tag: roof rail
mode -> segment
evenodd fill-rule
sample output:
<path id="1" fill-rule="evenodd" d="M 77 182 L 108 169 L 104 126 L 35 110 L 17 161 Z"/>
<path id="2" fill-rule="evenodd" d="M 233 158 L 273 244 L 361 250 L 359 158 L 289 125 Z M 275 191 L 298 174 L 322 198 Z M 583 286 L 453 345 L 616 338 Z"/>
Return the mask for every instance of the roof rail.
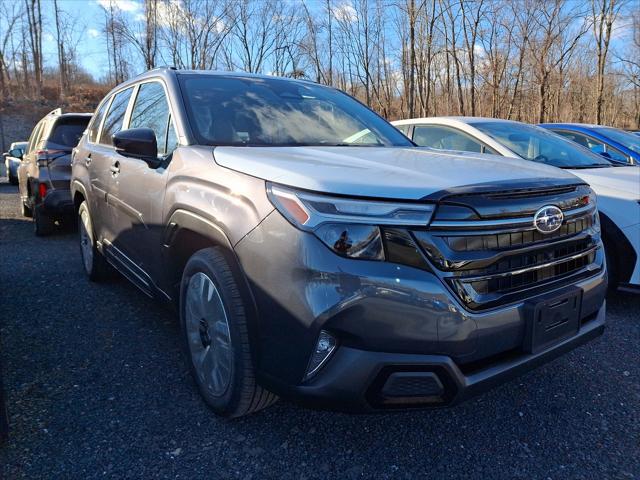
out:
<path id="1" fill-rule="evenodd" d="M 62 109 L 59 107 L 49 112 L 47 115 L 61 115 L 62 113 Z"/>
<path id="2" fill-rule="evenodd" d="M 176 70 L 178 69 L 174 66 L 164 65 L 166 66 L 159 66 L 149 70 L 147 71 L 165 70 Z"/>

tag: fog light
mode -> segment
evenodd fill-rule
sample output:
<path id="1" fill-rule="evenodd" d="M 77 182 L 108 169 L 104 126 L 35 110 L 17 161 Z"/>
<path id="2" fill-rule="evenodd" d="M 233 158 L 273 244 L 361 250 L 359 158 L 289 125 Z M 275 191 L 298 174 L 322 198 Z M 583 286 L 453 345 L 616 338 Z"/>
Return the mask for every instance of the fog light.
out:
<path id="1" fill-rule="evenodd" d="M 311 356 L 305 377 L 305 379 L 310 378 L 317 373 L 322 366 L 328 359 L 336 348 L 336 338 L 326 331 L 322 330 L 319 336 L 313 353 Z"/>

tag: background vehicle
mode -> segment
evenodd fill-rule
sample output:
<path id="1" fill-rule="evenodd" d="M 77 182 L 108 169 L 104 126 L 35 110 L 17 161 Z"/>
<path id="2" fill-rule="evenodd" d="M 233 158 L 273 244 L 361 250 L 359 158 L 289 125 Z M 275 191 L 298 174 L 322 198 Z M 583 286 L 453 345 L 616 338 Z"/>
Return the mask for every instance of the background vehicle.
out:
<path id="1" fill-rule="evenodd" d="M 46 235 L 52 231 L 56 221 L 73 214 L 73 204 L 69 187 L 71 168 L 71 153 L 81 137 L 91 118 L 91 114 L 79 113 L 62 113 L 60 109 L 56 109 L 45 116 L 33 129 L 21 163 L 18 169 L 19 186 L 23 216 L 34 217 L 34 227 L 36 235 Z"/>
<path id="2" fill-rule="evenodd" d="M 281 394 L 319 406 L 358 410 L 443 405 L 458 402 L 598 336 L 604 329 L 606 274 L 594 194 L 573 174 L 530 162 L 432 152 L 418 148 L 375 113 L 342 92 L 310 82 L 261 76 L 157 69 L 118 86 L 103 100 L 73 156 L 72 190 L 78 213 L 83 265 L 90 279 L 102 279 L 111 264 L 147 294 L 178 303 L 185 347 L 196 382 L 205 401 L 219 414 L 235 417 L 263 408 Z M 564 321 L 550 325 L 557 312 Z"/>
<path id="3" fill-rule="evenodd" d="M 598 197 L 598 206 L 603 229 L 603 239 L 609 254 L 610 284 L 614 287 L 618 284 L 635 288 L 640 287 L 640 167 L 632 166 L 613 168 L 616 164 L 560 136 L 538 127 L 518 122 L 496 119 L 465 117 L 437 117 L 391 122 L 402 130 L 419 145 L 440 149 L 459 149 L 466 151 L 493 153 L 507 157 L 522 158 L 569 170 L 592 186 Z"/>
<path id="4" fill-rule="evenodd" d="M 599 154 L 612 161 L 624 164 L 640 164 L 640 139 L 638 136 L 620 129 L 604 126 L 573 123 L 549 123 L 539 125 L 575 142 L 587 148 L 593 152 Z"/>
<path id="5" fill-rule="evenodd" d="M 10 183 L 14 185 L 18 184 L 17 170 L 19 166 L 28 142 L 15 142 L 10 145 L 9 151 L 2 154 L 5 159 L 5 165 L 6 173 Z"/>

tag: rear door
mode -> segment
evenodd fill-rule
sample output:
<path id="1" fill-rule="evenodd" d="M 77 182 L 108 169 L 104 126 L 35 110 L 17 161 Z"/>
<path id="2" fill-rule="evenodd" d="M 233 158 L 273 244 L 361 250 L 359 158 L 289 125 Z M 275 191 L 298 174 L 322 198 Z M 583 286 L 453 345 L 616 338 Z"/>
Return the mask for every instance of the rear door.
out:
<path id="1" fill-rule="evenodd" d="M 114 231 L 114 243 L 120 254 L 124 254 L 124 261 L 134 263 L 128 267 L 138 270 L 136 274 L 141 277 L 147 277 L 143 283 L 148 283 L 151 278 L 157 279 L 160 267 L 159 259 L 161 238 L 163 231 L 163 204 L 167 175 L 166 168 L 172 152 L 176 147 L 177 141 L 168 100 L 164 87 L 160 80 L 152 80 L 140 84 L 137 89 L 127 128 L 149 128 L 154 131 L 158 147 L 158 158 L 164 161 L 158 168 L 151 168 L 145 161 L 116 154 L 112 167 L 117 168 L 114 187 L 110 193 L 108 201 L 118 210 L 117 225 Z M 142 285 L 146 288 L 150 285 Z"/>

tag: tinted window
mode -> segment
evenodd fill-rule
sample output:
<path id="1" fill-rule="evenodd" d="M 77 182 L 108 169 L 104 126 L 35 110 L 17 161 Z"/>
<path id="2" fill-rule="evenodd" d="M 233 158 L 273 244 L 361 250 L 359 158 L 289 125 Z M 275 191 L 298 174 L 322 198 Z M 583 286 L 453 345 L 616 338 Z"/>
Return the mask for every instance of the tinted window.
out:
<path id="1" fill-rule="evenodd" d="M 106 99 L 101 105 L 98 110 L 94 115 L 89 129 L 88 136 L 89 141 L 94 143 L 98 140 L 98 136 L 101 123 L 107 108 L 109 104 L 110 99 Z"/>
<path id="2" fill-rule="evenodd" d="M 352 145 L 381 146 L 411 146 L 411 142 L 391 125 L 359 102 L 337 90 L 310 83 L 274 78 L 254 78 L 216 75 L 179 75 L 190 123 L 199 143 L 209 145 L 266 146 L 348 146 Z"/>
<path id="3" fill-rule="evenodd" d="M 157 142 L 159 155 L 164 155 L 172 151 L 175 146 L 168 151 L 166 147 L 167 141 L 167 131 L 169 123 L 169 108 L 163 86 L 158 82 L 148 82 L 140 85 L 130 119 L 129 128 L 138 128 L 145 127 L 153 130 L 155 134 Z"/>
<path id="4" fill-rule="evenodd" d="M 482 144 L 463 133 L 451 128 L 445 126 L 427 125 L 421 125 L 414 128 L 413 141 L 420 146 L 425 146 L 437 149 L 452 150 L 482 153 L 483 151 Z"/>
<path id="5" fill-rule="evenodd" d="M 108 145 L 112 145 L 112 135 L 121 130 L 128 103 L 132 92 L 132 87 L 115 95 L 105 119 L 100 138 L 100 143 Z"/>
<path id="6" fill-rule="evenodd" d="M 516 122 L 494 121 L 473 123 L 474 127 L 493 138 L 518 155 L 525 159 L 564 168 L 578 168 L 604 166 L 611 166 L 611 163 L 599 155 L 594 154 L 577 144 L 563 137 L 543 128 Z"/>
<path id="7" fill-rule="evenodd" d="M 62 117 L 56 123 L 47 141 L 66 147 L 75 147 L 78 143 L 90 119 L 89 117 L 84 117 L 68 118 Z"/>

